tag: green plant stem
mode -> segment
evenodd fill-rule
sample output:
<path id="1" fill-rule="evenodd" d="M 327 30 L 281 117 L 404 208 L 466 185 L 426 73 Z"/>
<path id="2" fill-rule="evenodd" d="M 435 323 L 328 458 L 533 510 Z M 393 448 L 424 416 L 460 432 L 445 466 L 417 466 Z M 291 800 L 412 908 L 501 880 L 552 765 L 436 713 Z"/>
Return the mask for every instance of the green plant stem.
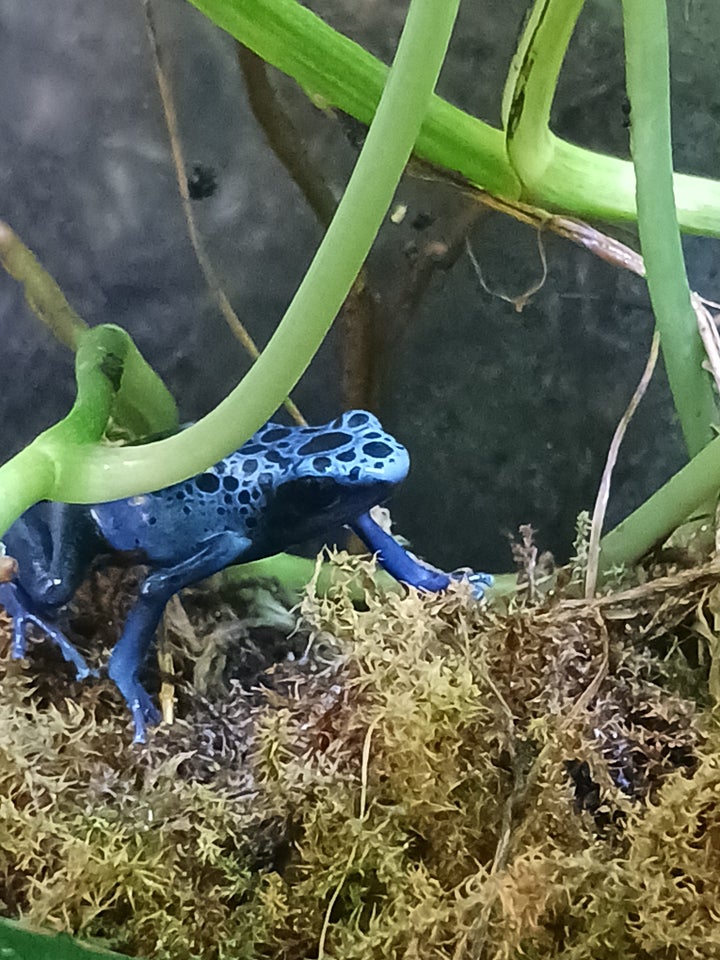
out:
<path id="1" fill-rule="evenodd" d="M 86 329 L 79 338 L 75 361 L 77 393 L 73 408 L 64 420 L 47 430 L 36 440 L 49 450 L 57 446 L 56 456 L 63 457 L 65 447 L 77 445 L 97 445 L 102 440 L 111 419 L 135 438 L 178 429 L 177 412 L 173 398 L 160 380 L 138 351 L 129 335 L 120 327 L 108 324 Z"/>
<path id="2" fill-rule="evenodd" d="M 556 140 L 550 132 L 550 113 L 562 63 L 584 0 L 536 0 L 530 11 L 511 63 L 503 93 L 501 114 L 505 133 L 509 160 L 526 190 L 535 192 L 551 170 L 554 161 Z"/>
<path id="3" fill-rule="evenodd" d="M 551 108 L 562 64 L 584 0 L 535 0 L 529 12 L 510 66 L 503 92 L 501 117 L 505 131 L 508 159 L 522 185 L 522 198 L 551 210 L 563 210 L 580 217 L 610 220 L 635 219 L 635 177 L 632 164 L 569 144 L 555 136 L 550 129 Z M 678 189 L 688 205 L 686 216 L 689 223 L 705 224 L 717 216 L 714 211 L 705 207 L 707 197 L 696 191 L 692 179 L 677 175 Z"/>
<path id="4" fill-rule="evenodd" d="M 605 574 L 621 565 L 628 566 L 637 561 L 655 545 L 665 540 L 675 529 L 708 503 L 715 500 L 720 484 L 720 437 L 710 443 L 653 495 L 601 540 L 600 571 Z"/>
<path id="5" fill-rule="evenodd" d="M 691 301 L 675 207 L 673 187 L 669 67 L 666 0 L 623 0 L 627 89 L 631 107 L 631 145 L 636 178 L 638 226 L 648 288 L 656 320 L 666 371 L 690 457 L 698 453 L 713 437 L 712 425 L 717 421 L 717 411 L 709 375 L 702 369 L 705 353 Z"/>
<path id="6" fill-rule="evenodd" d="M 198 473 L 231 452 L 270 417 L 301 376 L 320 345 L 360 269 L 389 206 L 418 133 L 445 55 L 459 0 L 412 0 L 394 63 L 366 141 L 337 212 L 296 295 L 265 350 L 236 389 L 219 406 L 190 429 L 167 439 L 146 445 L 109 448 L 96 445 L 73 445 L 53 451 L 57 457 L 51 498 L 73 502 L 94 502 L 114 499 L 164 487 Z"/>
<path id="7" fill-rule="evenodd" d="M 634 171 L 631 163 L 568 144 L 546 131 L 544 151 L 546 162 L 525 168 L 522 187 L 505 152 L 504 133 L 454 107 L 438 97 L 433 97 L 415 148 L 416 155 L 459 174 L 475 185 L 505 199 L 518 199 L 583 218 L 635 221 Z M 277 68 L 293 77 L 317 103 L 336 106 L 365 123 L 373 116 L 386 68 L 358 45 L 332 29 L 295 0 L 189 0 L 226 31 Z M 687 232 L 720 237 L 720 182 L 676 173 L 675 190 L 680 225 Z M 544 16 L 557 25 L 557 36 L 545 29 L 539 37 L 543 56 L 548 56 L 548 70 L 540 70 L 540 85 L 547 93 L 551 69 L 559 68 L 580 0 L 538 0 L 537 8 L 550 7 Z M 537 48 L 523 40 L 517 66 L 519 70 L 524 56 L 534 57 Z"/>
<path id="8" fill-rule="evenodd" d="M 227 568 L 219 575 L 225 583 L 241 584 L 250 581 L 271 579 L 277 581 L 288 594 L 291 602 L 298 603 L 316 572 L 316 560 L 283 553 L 272 557 Z M 331 563 L 322 563 L 317 581 L 317 590 L 320 595 L 325 595 L 342 579 L 337 566 Z M 373 577 L 375 587 L 386 593 L 400 593 L 406 589 L 379 566 Z M 362 601 L 365 597 L 365 585 L 361 577 L 350 585 L 350 595 L 353 600 Z"/>
<path id="9" fill-rule="evenodd" d="M 2 494 L 0 501 L 0 531 L 2 536 L 12 523 L 31 506 L 39 501 L 47 498 L 48 492 L 53 489 L 54 477 L 54 462 L 51 455 L 35 440 L 9 461 L 0 467 L 0 487 Z"/>
<path id="10" fill-rule="evenodd" d="M 387 75 L 387 67 L 356 43 L 333 29 L 295 0 L 189 0 L 219 26 L 269 63 L 293 77 L 317 105 L 336 107 L 366 124 L 373 119 Z M 415 153 L 441 166 L 461 172 L 469 179 L 502 196 L 518 198 L 518 183 L 506 160 L 502 133 L 455 108 L 434 95 L 415 143 Z"/>

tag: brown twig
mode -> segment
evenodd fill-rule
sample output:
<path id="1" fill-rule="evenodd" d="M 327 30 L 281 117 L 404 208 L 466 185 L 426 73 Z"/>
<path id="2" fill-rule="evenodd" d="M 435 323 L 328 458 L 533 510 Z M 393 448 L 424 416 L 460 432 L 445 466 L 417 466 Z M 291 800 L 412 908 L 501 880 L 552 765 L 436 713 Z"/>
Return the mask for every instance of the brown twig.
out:
<path id="1" fill-rule="evenodd" d="M 209 290 L 229 327 L 253 361 L 258 358 L 260 352 L 253 339 L 235 312 L 219 281 L 196 225 L 187 183 L 186 168 L 173 93 L 162 63 L 162 58 L 150 0 L 142 0 L 147 36 L 166 123 L 178 187 L 189 236 L 197 261 Z M 292 400 L 288 398 L 284 403 L 285 408 L 296 423 L 305 425 L 306 421 Z"/>
<path id="2" fill-rule="evenodd" d="M 442 244 L 442 255 L 439 257 L 438 243 L 429 243 L 420 248 L 417 259 L 413 265 L 410 277 L 388 311 L 392 319 L 392 346 L 397 347 L 409 328 L 422 298 L 426 291 L 435 272 L 440 268 L 448 271 L 464 252 L 467 238 L 479 219 L 484 215 L 483 209 L 477 205 L 472 205 L 452 219 Z M 408 172 L 412 175 L 423 168 L 413 161 Z"/>
<path id="3" fill-rule="evenodd" d="M 628 607 L 635 605 L 642 600 L 648 600 L 657 595 L 674 591 L 684 592 L 705 580 L 717 581 L 720 577 L 720 560 L 714 559 L 705 565 L 688 570 L 682 570 L 675 574 L 656 578 L 644 584 L 624 590 L 593 598 L 589 601 L 585 599 L 569 599 L 560 601 L 547 615 L 541 612 L 536 615 L 541 620 L 548 616 L 555 622 L 566 617 L 577 617 L 580 610 L 585 611 L 610 608 L 615 606 Z"/>
<path id="4" fill-rule="evenodd" d="M 287 111 L 283 108 L 273 87 L 269 80 L 265 61 L 241 43 L 236 43 L 237 59 L 244 78 L 250 107 L 273 152 L 301 192 L 318 221 L 325 229 L 330 223 L 337 207 L 337 200 L 321 173 L 313 164 L 303 145 L 302 139 Z"/>

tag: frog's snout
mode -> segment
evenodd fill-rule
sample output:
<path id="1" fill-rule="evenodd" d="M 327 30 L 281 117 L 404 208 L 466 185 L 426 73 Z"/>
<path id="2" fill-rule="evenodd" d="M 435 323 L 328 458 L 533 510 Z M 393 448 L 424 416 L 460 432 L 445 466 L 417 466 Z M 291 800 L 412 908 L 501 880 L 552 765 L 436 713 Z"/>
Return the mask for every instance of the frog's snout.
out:
<path id="1" fill-rule="evenodd" d="M 409 472 L 410 462 L 409 455 L 406 449 L 396 441 L 392 441 L 391 454 L 387 455 L 385 459 L 366 461 L 363 471 L 368 479 L 372 479 L 393 485 L 398 484 L 404 480 Z"/>

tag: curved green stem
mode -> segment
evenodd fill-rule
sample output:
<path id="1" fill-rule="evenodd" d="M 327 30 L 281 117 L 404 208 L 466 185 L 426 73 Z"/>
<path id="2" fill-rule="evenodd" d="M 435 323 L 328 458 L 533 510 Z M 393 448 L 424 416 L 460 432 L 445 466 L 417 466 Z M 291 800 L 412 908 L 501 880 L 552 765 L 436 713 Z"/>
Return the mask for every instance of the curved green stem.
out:
<path id="1" fill-rule="evenodd" d="M 552 168 L 555 151 L 555 140 L 550 131 L 550 113 L 562 63 L 584 0 L 536 0 L 530 11 L 509 70 L 502 98 L 502 116 L 509 159 L 516 173 L 526 189 L 534 190 Z"/>
<path id="2" fill-rule="evenodd" d="M 306 369 L 334 319 L 367 254 L 389 206 L 416 139 L 447 48 L 459 0 L 412 0 L 398 51 L 368 136 L 337 212 L 290 307 L 268 345 L 241 383 L 216 409 L 188 430 L 162 441 L 141 446 L 107 448 L 77 444 L 54 450 L 56 461 L 52 498 L 74 502 L 93 502 L 113 499 L 163 487 L 191 476 L 230 453 L 270 417 Z"/>
<path id="3" fill-rule="evenodd" d="M 144 360 L 127 333 L 113 324 L 78 331 L 75 366 L 77 385 L 76 400 L 69 414 L 61 421 L 41 434 L 27 447 L 0 468 L 0 531 L 4 532 L 16 518 L 35 502 L 55 497 L 58 469 L 79 450 L 105 449 L 101 443 L 109 427 L 115 424 L 134 439 L 152 433 L 178 430 L 177 415 L 173 399 L 160 380 Z"/>
<path id="4" fill-rule="evenodd" d="M 63 458 L 67 445 L 100 444 L 112 422 L 134 439 L 157 433 L 174 432 L 178 429 L 177 411 L 172 396 L 139 352 L 129 335 L 117 325 L 107 324 L 88 329 L 79 336 L 75 364 L 77 388 L 76 400 L 69 414 L 60 422 L 37 438 L 46 450 L 54 449 L 56 458 Z"/>
<path id="5" fill-rule="evenodd" d="M 506 132 L 509 160 L 522 184 L 523 199 L 551 210 L 567 211 L 578 217 L 615 221 L 636 219 L 635 171 L 631 163 L 575 146 L 555 136 L 549 127 L 552 102 L 564 57 L 584 0 L 536 0 L 530 12 L 509 71 L 503 96 L 502 117 Z M 720 213 L 720 183 L 675 173 L 674 184 L 677 213 L 682 228 L 687 232 L 717 236 Z"/>
<path id="6" fill-rule="evenodd" d="M 297 603 L 302 597 L 308 585 L 318 571 L 317 589 L 318 595 L 325 595 L 340 582 L 348 580 L 334 563 L 322 562 L 317 572 L 317 560 L 283 553 L 267 558 L 226 568 L 220 575 L 225 583 L 241 584 L 249 581 L 270 579 L 278 582 L 288 594 L 290 602 Z M 402 593 L 406 588 L 380 567 L 376 568 L 373 577 L 374 587 L 385 593 Z M 366 584 L 363 577 L 359 576 L 349 584 L 350 595 L 353 600 L 361 601 L 365 599 L 365 590 Z"/>
<path id="7" fill-rule="evenodd" d="M 690 456 L 697 454 L 713 436 L 712 425 L 717 421 L 717 411 L 709 375 L 702 369 L 705 353 L 691 302 L 674 202 L 670 110 L 669 59 L 666 0 L 622 0 L 625 35 L 627 89 L 631 107 L 631 145 L 635 170 L 639 234 L 649 292 L 656 319 L 668 379 Z"/>
<path id="8" fill-rule="evenodd" d="M 0 501 L 0 536 L 2 536 L 14 521 L 32 505 L 48 497 L 48 492 L 53 489 L 55 470 L 54 460 L 49 452 L 44 449 L 38 438 L 26 447 L 8 462 L 0 466 L 0 487 L 2 494 Z"/>

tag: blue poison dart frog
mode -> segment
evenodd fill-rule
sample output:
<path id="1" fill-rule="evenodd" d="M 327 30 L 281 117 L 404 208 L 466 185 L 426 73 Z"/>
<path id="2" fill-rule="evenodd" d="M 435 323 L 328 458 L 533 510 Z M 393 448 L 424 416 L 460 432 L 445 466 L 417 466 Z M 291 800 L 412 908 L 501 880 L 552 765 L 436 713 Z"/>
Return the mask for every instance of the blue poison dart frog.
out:
<path id="1" fill-rule="evenodd" d="M 350 411 L 328 424 L 315 427 L 288 427 L 270 421 L 236 452 L 198 476 L 156 492 L 88 507 L 48 502 L 37 503 L 12 525 L 5 538 L 7 553 L 18 561 L 18 574 L 14 581 L 0 583 L 0 600 L 13 620 L 12 656 L 20 659 L 26 654 L 26 627 L 32 622 L 48 635 L 83 679 L 91 673 L 84 659 L 55 624 L 58 610 L 70 600 L 93 559 L 106 547 L 135 553 L 151 568 L 110 657 L 108 671 L 127 703 L 133 716 L 136 742 L 145 742 L 146 725 L 159 722 L 159 713 L 138 678 L 167 601 L 179 590 L 232 564 L 265 558 L 344 524 L 350 526 L 378 558 L 381 565 L 398 580 L 422 590 L 437 591 L 447 588 L 452 576 L 421 564 L 371 518 L 368 510 L 383 501 L 409 471 L 407 450 L 385 431 L 374 416 L 364 411 Z M 480 573 L 469 576 L 478 597 L 491 578 Z"/>

